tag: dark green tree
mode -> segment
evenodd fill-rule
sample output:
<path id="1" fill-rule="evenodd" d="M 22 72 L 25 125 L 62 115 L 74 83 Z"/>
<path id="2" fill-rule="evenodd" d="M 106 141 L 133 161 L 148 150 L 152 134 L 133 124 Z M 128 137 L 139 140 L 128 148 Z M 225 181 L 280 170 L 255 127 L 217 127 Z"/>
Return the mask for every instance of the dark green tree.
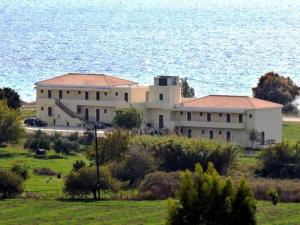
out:
<path id="1" fill-rule="evenodd" d="M 49 150 L 50 148 L 51 140 L 50 142 L 50 137 L 45 133 L 40 130 L 38 130 L 27 138 L 25 144 L 24 142 L 24 147 L 25 149 L 29 149 L 33 151 L 37 151 L 38 149 L 42 149 Z"/>
<path id="2" fill-rule="evenodd" d="M 257 87 L 253 88 L 253 96 L 257 98 L 266 100 L 278 103 L 284 105 L 284 111 L 286 107 L 287 109 L 292 110 L 296 108 L 294 107 L 291 108 L 291 104 L 296 98 L 300 94 L 299 90 L 300 90 L 298 86 L 293 82 L 293 80 L 288 77 L 285 77 L 273 72 L 269 72 L 264 75 L 260 77 Z"/>
<path id="3" fill-rule="evenodd" d="M 71 170 L 75 171 L 78 171 L 82 168 L 86 166 L 86 163 L 82 160 L 76 160 L 74 164 L 73 162 L 73 169 Z"/>
<path id="4" fill-rule="evenodd" d="M 23 136 L 24 132 L 22 126 L 20 117 L 19 112 L 15 110 L 8 107 L 5 101 L 0 101 L 0 144 L 4 143 L 5 142 L 16 142 Z"/>
<path id="5" fill-rule="evenodd" d="M 0 100 L 5 100 L 10 108 L 16 109 L 20 108 L 22 103 L 20 97 L 18 93 L 12 89 L 7 87 L 3 87 L 5 88 L 0 89 Z"/>
<path id="6" fill-rule="evenodd" d="M 114 118 L 113 121 L 114 126 L 121 128 L 128 129 L 136 128 L 140 128 L 143 118 L 143 117 L 142 113 L 138 110 L 133 108 L 128 108 L 123 109 L 118 109 Z"/>
<path id="7" fill-rule="evenodd" d="M 187 77 L 183 78 L 181 78 L 181 93 L 182 97 L 187 97 L 185 98 L 194 97 L 195 95 L 195 93 L 194 88 L 190 87 L 187 80 Z"/>
<path id="8" fill-rule="evenodd" d="M 252 225 L 256 224 L 255 211 L 256 213 L 256 205 L 253 194 L 249 187 L 244 180 L 241 180 L 239 185 L 235 186 L 230 178 L 224 179 L 218 174 L 211 163 L 210 163 L 206 172 L 203 172 L 201 165 L 197 163 L 194 176 L 190 171 L 181 172 L 178 194 L 179 202 L 177 202 L 170 200 L 169 205 L 169 213 L 167 223 L 167 225 L 236 225 L 240 224 L 247 225 Z"/>

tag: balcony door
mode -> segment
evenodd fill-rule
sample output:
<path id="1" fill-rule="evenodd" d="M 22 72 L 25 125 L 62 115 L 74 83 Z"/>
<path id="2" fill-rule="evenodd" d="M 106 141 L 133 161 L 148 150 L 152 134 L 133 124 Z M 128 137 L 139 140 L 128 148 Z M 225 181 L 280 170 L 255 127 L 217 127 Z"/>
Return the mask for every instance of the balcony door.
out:
<path id="1" fill-rule="evenodd" d="M 63 97 L 63 93 L 62 90 L 59 90 L 59 99 L 60 101 Z"/>
<path id="2" fill-rule="evenodd" d="M 191 121 L 191 112 L 187 112 L 187 120 L 190 121 Z"/>
<path id="3" fill-rule="evenodd" d="M 163 128 L 164 126 L 164 120 L 163 115 L 159 115 L 159 128 Z"/>

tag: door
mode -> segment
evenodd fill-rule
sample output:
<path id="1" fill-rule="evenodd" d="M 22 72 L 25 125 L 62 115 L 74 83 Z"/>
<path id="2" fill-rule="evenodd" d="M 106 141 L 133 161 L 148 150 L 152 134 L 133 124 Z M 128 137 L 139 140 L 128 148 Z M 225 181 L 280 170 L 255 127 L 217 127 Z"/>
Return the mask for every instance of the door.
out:
<path id="1" fill-rule="evenodd" d="M 164 120 L 163 115 L 159 115 L 159 128 L 163 128 L 164 126 Z"/>
<path id="2" fill-rule="evenodd" d="M 59 100 L 63 98 L 63 94 L 62 90 L 59 90 Z"/>
<path id="3" fill-rule="evenodd" d="M 231 116 L 228 112 L 227 117 L 227 122 L 231 122 Z"/>
<path id="4" fill-rule="evenodd" d="M 261 145 L 265 145 L 265 132 L 261 132 Z"/>
<path id="5" fill-rule="evenodd" d="M 99 122 L 100 120 L 100 110 L 98 109 L 96 109 L 96 121 Z"/>
<path id="6" fill-rule="evenodd" d="M 226 141 L 230 142 L 231 140 L 231 133 L 232 132 L 228 131 L 226 133 Z"/>
<path id="7" fill-rule="evenodd" d="M 187 120 L 190 121 L 191 121 L 191 112 L 187 112 Z"/>
<path id="8" fill-rule="evenodd" d="M 191 138 L 192 136 L 192 130 L 190 129 L 188 129 L 188 138 Z"/>
<path id="9" fill-rule="evenodd" d="M 88 121 L 89 119 L 89 111 L 86 107 L 85 112 L 85 120 Z"/>
<path id="10" fill-rule="evenodd" d="M 128 92 L 124 93 L 124 101 L 127 102 L 128 102 L 128 93 L 126 93 Z"/>

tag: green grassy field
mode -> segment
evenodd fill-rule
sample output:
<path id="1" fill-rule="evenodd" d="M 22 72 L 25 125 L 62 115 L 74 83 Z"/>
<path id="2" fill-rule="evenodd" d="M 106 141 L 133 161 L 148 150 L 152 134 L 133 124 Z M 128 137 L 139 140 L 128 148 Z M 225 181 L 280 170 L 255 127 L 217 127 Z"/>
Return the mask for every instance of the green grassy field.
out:
<path id="1" fill-rule="evenodd" d="M 39 200 L 17 199 L 0 201 L 0 224 L 87 224 L 116 225 L 161 225 L 165 224 L 165 219 L 167 214 L 166 205 L 166 201 L 115 201 L 87 202 L 79 201 L 73 202 L 53 200 Z M 259 225 L 275 224 L 279 225 L 300 225 L 300 204 L 292 203 L 281 203 L 275 206 L 268 202 L 258 202 L 257 209 L 257 217 Z"/>
<path id="2" fill-rule="evenodd" d="M 298 122 L 284 122 L 283 125 L 283 141 L 286 141 L 292 144 L 294 144 L 298 142 L 300 142 L 300 123 Z"/>

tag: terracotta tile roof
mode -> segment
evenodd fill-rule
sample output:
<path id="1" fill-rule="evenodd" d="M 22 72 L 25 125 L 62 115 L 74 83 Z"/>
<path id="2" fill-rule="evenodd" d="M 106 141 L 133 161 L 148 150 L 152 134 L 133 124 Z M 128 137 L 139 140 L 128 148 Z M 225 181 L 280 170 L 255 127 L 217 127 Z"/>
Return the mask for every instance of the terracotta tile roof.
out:
<path id="1" fill-rule="evenodd" d="M 69 73 L 64 75 L 37 82 L 36 85 L 63 86 L 88 87 L 86 86 L 95 87 L 107 87 L 124 86 L 137 84 L 138 83 L 132 81 L 119 78 L 103 74 L 85 74 L 73 73 Z"/>
<path id="2" fill-rule="evenodd" d="M 187 107 L 213 108 L 226 109 L 224 108 L 231 109 L 256 109 L 275 108 L 282 107 L 282 105 L 268 101 L 246 96 L 240 96 L 218 95 L 210 95 L 205 97 L 204 97 L 193 100 L 186 102 L 183 103 L 182 106 Z"/>

